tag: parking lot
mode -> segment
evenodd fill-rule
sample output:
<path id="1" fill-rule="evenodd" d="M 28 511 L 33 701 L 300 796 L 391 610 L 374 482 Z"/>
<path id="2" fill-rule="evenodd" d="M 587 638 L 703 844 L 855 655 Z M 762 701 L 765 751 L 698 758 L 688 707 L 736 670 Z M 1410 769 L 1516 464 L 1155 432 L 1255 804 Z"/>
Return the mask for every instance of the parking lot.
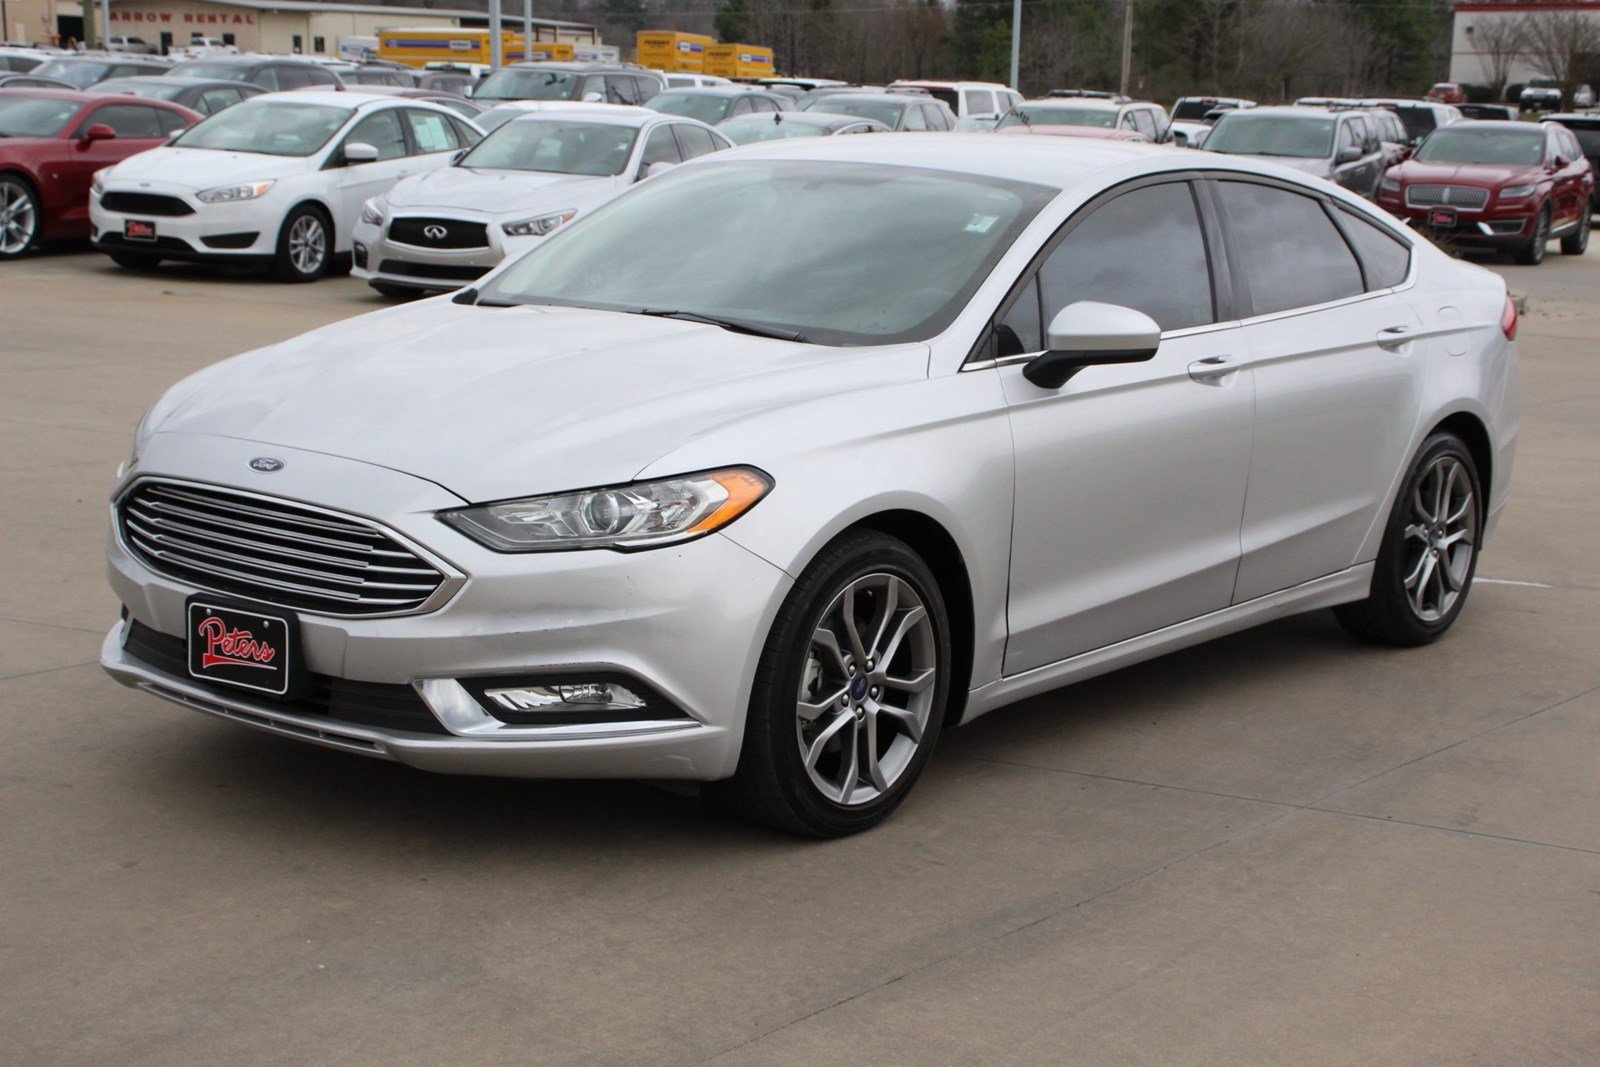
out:
<path id="1" fill-rule="evenodd" d="M 1407 652 L 1355 644 L 1325 612 L 1282 621 L 1027 701 L 944 736 L 923 783 L 891 821 L 858 838 L 812 843 L 748 825 L 696 800 L 635 784 L 443 778 L 282 740 L 196 715 L 111 683 L 96 659 L 118 606 L 104 581 L 105 493 L 140 415 L 170 382 L 220 358 L 385 305 L 349 277 L 294 287 L 193 266 L 130 275 L 96 254 L 67 249 L 0 266 L 6 329 L 0 352 L 0 479 L 7 499 L 0 549 L 0 1043 L 6 1063 L 482 1062 L 787 1064 L 826 1058 L 878 1063 L 1594 1063 L 1600 1039 L 1600 397 L 1600 252 L 1500 270 L 1528 305 L 1519 336 L 1525 411 L 1512 503 L 1484 557 L 1470 606 L 1441 643 Z"/>

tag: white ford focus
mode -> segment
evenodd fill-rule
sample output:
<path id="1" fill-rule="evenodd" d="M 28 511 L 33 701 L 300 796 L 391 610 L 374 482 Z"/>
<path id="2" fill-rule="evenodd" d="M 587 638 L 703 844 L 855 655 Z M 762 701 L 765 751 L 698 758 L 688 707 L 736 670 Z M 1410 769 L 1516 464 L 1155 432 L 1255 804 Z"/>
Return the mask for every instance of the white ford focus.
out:
<path id="1" fill-rule="evenodd" d="M 348 92 L 299 91 L 258 96 L 221 111 L 178 136 L 170 145 L 140 154 L 95 175 L 89 211 L 96 245 L 121 266 L 146 269 L 165 259 L 267 266 L 283 281 L 313 281 L 350 255 L 353 228 L 364 203 L 406 177 L 446 165 L 454 152 L 478 142 L 482 131 L 446 107 L 424 100 Z"/>
<path id="2" fill-rule="evenodd" d="M 1266 163 L 1185 155 L 1142 145 L 945 135 L 806 139 L 711 156 L 644 183 L 463 293 L 384 311 L 220 363 L 178 384 L 146 415 L 111 499 L 110 579 L 126 610 L 102 650 L 114 678 L 194 709 L 287 736 L 437 771 L 705 780 L 741 811 L 802 833 L 841 834 L 871 826 L 905 798 L 944 728 L 1064 683 L 1292 612 L 1332 606 L 1357 635 L 1406 646 L 1436 639 L 1464 608 L 1479 553 L 1506 501 L 1517 429 L 1516 313 L 1496 275 L 1450 259 L 1342 189 Z"/>

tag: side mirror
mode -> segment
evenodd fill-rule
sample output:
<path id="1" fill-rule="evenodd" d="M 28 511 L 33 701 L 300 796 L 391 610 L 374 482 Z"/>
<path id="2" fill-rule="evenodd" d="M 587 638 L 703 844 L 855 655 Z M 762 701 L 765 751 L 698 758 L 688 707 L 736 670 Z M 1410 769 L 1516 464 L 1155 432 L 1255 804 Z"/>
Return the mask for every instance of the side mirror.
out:
<path id="1" fill-rule="evenodd" d="M 1337 162 L 1341 164 L 1353 162 L 1360 159 L 1362 154 L 1361 148 L 1357 146 L 1344 146 L 1339 151 L 1337 157 Z"/>
<path id="2" fill-rule="evenodd" d="M 378 150 L 375 146 L 362 142 L 352 142 L 344 146 L 342 155 L 344 163 L 348 165 L 366 163 L 376 161 L 379 155 Z"/>
<path id="3" fill-rule="evenodd" d="M 1569 165 L 1572 161 L 1563 155 L 1559 154 L 1553 159 L 1553 165 L 1554 169 L 1559 169 L 1564 168 Z"/>
<path id="4" fill-rule="evenodd" d="M 1090 301 L 1079 301 L 1064 307 L 1052 320 L 1047 331 L 1048 350 L 1024 365 L 1022 373 L 1027 380 L 1042 389 L 1057 390 L 1085 367 L 1146 361 L 1154 357 L 1159 346 L 1160 328 L 1148 315 L 1128 307 Z"/>
<path id="5" fill-rule="evenodd" d="M 82 136 L 82 141 L 91 142 L 116 139 L 117 135 L 115 131 L 111 126 L 103 124 L 94 124 L 87 127 Z"/>
<path id="6" fill-rule="evenodd" d="M 456 151 L 450 156 L 450 165 L 457 165 L 467 154 L 469 149 L 463 148 Z"/>
<path id="7" fill-rule="evenodd" d="M 606 101 L 604 95 L 597 91 L 588 91 L 583 94 L 582 101 L 586 103 L 602 103 Z"/>
<path id="8" fill-rule="evenodd" d="M 678 165 L 670 162 L 661 161 L 656 163 L 646 164 L 640 167 L 638 181 L 665 173 Z"/>
<path id="9" fill-rule="evenodd" d="M 1173 131 L 1172 143 L 1177 147 L 1189 147 L 1189 142 L 1188 137 L 1185 133 Z"/>

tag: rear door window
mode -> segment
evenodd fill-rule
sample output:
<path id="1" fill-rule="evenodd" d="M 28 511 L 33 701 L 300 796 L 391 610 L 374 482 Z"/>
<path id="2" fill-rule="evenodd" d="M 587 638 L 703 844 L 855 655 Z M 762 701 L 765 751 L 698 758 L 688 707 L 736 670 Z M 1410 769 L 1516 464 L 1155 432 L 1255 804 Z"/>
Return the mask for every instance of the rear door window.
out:
<path id="1" fill-rule="evenodd" d="M 1248 182 L 1223 180 L 1214 182 L 1226 216 L 1236 263 L 1249 290 L 1250 314 L 1259 315 L 1306 307 L 1361 294 L 1364 290 L 1360 267 L 1353 252 L 1327 214 L 1320 200 L 1278 187 Z"/>
<path id="2" fill-rule="evenodd" d="M 1096 208 L 1069 232 L 1039 269 L 1043 322 L 1047 324 L 1063 307 L 1078 301 L 1091 300 L 1131 307 L 1151 316 L 1163 330 L 1183 329 L 1216 321 L 1208 254 L 1194 195 L 1188 182 L 1169 182 L 1133 189 Z"/>
<path id="3" fill-rule="evenodd" d="M 691 159 L 716 151 L 719 146 L 711 132 L 703 128 L 685 123 L 680 123 L 674 125 L 684 159 Z"/>
<path id="4" fill-rule="evenodd" d="M 925 131 L 930 129 L 925 111 L 921 105 L 905 107 L 903 114 L 902 129 L 908 131 Z"/>
<path id="5" fill-rule="evenodd" d="M 675 164 L 681 162 L 683 157 L 677 141 L 674 136 L 671 124 L 665 124 L 655 128 L 649 135 L 644 146 L 641 162 L 641 167 L 659 163 Z"/>

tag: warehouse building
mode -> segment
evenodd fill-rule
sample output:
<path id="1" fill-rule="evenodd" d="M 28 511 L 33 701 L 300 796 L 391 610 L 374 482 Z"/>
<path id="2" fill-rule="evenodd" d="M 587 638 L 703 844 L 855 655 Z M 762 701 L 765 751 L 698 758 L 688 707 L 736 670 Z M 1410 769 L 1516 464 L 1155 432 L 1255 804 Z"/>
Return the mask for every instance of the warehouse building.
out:
<path id="1" fill-rule="evenodd" d="M 353 3 L 319 3 L 302 0 L 110 0 L 110 33 L 140 37 L 160 51 L 185 45 L 193 35 L 218 38 L 244 51 L 337 55 L 341 40 L 374 38 L 380 29 L 408 27 L 425 28 L 481 27 L 488 25 L 485 11 Z M 47 43 L 83 40 L 84 7 L 76 0 L 0 0 L 6 39 L 18 43 Z M 534 19 L 538 39 L 590 43 L 600 40 L 593 25 L 546 19 Z M 508 30 L 521 28 L 521 6 L 512 0 L 505 4 Z M 100 3 L 91 4 L 91 15 L 99 22 Z"/>

